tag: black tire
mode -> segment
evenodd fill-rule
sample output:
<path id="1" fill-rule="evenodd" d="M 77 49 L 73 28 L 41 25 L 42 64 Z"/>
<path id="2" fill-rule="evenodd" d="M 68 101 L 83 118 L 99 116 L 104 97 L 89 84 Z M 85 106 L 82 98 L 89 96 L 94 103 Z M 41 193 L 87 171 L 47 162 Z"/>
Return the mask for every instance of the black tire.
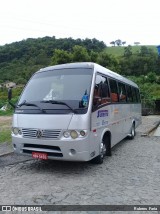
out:
<path id="1" fill-rule="evenodd" d="M 106 153 L 106 145 L 103 139 L 100 146 L 100 154 L 92 160 L 93 163 L 98 164 L 102 164 L 103 162 L 104 157 Z"/>
<path id="2" fill-rule="evenodd" d="M 105 138 L 106 146 L 106 156 L 111 156 L 112 155 L 111 150 L 111 141 L 110 136 L 107 135 Z"/>
<path id="3" fill-rule="evenodd" d="M 133 123 L 131 129 L 130 133 L 128 137 L 128 138 L 132 140 L 132 138 L 133 140 L 136 134 L 135 129 L 135 123 Z"/>
<path id="4" fill-rule="evenodd" d="M 109 136 L 105 136 L 102 141 L 101 143 L 100 150 L 100 154 L 92 160 L 93 163 L 98 164 L 102 164 L 103 162 L 104 157 L 107 156 L 111 156 L 111 149 L 110 138 Z"/>

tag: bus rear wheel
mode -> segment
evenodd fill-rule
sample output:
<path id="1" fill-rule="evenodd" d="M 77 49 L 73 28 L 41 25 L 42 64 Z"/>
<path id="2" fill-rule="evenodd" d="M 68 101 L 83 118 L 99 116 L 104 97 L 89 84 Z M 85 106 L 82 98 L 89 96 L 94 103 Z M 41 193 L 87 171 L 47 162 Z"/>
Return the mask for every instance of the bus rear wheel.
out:
<path id="1" fill-rule="evenodd" d="M 131 129 L 130 134 L 128 136 L 129 139 L 134 139 L 135 135 L 136 135 L 135 128 L 135 123 L 133 123 Z"/>

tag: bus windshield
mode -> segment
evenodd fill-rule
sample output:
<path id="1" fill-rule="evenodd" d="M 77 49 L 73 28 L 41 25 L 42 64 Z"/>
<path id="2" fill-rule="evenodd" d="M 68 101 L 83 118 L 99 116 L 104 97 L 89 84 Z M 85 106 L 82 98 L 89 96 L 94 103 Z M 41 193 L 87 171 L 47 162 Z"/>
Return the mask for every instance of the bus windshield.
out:
<path id="1" fill-rule="evenodd" d="M 91 83 L 92 79 L 93 70 L 88 68 L 76 68 L 72 69 L 68 69 L 52 70 L 39 72 L 34 75 L 29 82 L 21 96 L 17 106 L 24 108 L 24 103 L 28 103 L 31 105 L 26 105 L 25 108 L 33 108 L 33 105 L 39 105 L 43 108 L 52 109 L 56 108 L 67 109 L 67 105 L 72 109 L 78 109 L 87 108 L 89 100 Z"/>

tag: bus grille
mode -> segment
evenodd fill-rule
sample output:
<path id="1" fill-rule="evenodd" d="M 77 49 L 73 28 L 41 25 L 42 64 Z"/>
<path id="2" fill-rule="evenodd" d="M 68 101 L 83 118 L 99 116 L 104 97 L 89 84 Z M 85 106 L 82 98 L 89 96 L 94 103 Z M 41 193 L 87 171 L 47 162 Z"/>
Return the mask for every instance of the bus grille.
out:
<path id="1" fill-rule="evenodd" d="M 55 146 L 46 145 L 30 144 L 24 144 L 24 147 L 21 149 L 23 149 L 23 153 L 32 155 L 32 152 L 39 152 L 46 153 L 48 156 L 53 157 L 63 157 L 63 155 L 59 147 Z"/>
<path id="2" fill-rule="evenodd" d="M 24 138 L 32 138 L 47 139 L 59 139 L 59 138 L 61 131 L 62 130 L 47 130 L 31 129 L 26 129 L 22 128 L 22 134 Z"/>

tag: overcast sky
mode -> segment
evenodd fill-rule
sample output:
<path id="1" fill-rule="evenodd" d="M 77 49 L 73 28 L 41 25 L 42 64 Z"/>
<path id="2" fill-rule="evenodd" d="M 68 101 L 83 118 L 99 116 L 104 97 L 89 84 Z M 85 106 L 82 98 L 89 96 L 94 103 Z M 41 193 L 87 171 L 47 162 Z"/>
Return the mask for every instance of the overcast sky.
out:
<path id="1" fill-rule="evenodd" d="M 158 0 L 0 0 L 0 45 L 2 45 L 29 38 L 35 38 L 47 36 L 54 36 L 57 38 L 64 38 L 71 37 L 75 39 L 79 38 L 83 39 L 88 38 L 92 39 L 93 38 L 104 41 L 108 45 L 112 40 L 120 39 L 127 42 L 127 44 L 132 44 L 135 42 L 139 42 L 144 45 L 160 45 L 160 1 Z"/>

